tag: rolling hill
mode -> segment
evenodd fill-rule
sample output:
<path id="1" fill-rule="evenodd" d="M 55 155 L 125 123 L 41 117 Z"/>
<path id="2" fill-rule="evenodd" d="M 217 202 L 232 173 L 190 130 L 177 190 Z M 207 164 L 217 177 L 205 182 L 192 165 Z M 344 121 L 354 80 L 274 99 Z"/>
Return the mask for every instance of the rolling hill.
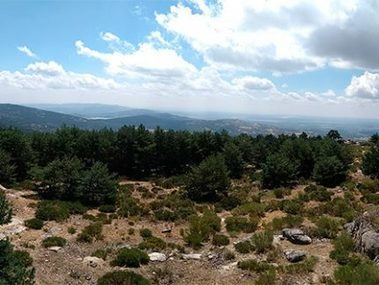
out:
<path id="1" fill-rule="evenodd" d="M 283 131 L 275 127 L 268 125 L 235 119 L 205 120 L 188 118 L 189 117 L 178 116 L 167 113 L 161 113 L 147 110 L 143 110 L 142 115 L 132 108 L 130 114 L 139 114 L 137 115 L 131 115 L 124 117 L 113 117 L 120 112 L 124 114 L 125 110 L 118 110 L 115 112 L 108 112 L 113 115 L 108 119 L 90 119 L 77 116 L 28 107 L 10 104 L 0 104 L 0 127 L 14 127 L 26 131 L 52 131 L 64 125 L 71 126 L 75 126 L 82 129 L 95 129 L 108 128 L 117 129 L 125 125 L 138 125 L 142 124 L 149 129 L 153 129 L 159 126 L 164 129 L 198 131 L 205 130 L 218 131 L 225 130 L 234 135 L 245 133 L 253 135 L 262 134 L 276 134 L 283 133 Z"/>

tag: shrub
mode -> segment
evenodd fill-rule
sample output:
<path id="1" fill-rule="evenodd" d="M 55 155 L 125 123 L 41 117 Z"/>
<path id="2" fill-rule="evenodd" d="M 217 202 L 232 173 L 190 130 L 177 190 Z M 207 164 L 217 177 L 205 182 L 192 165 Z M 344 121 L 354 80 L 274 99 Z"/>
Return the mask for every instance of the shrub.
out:
<path id="1" fill-rule="evenodd" d="M 75 234 L 76 233 L 76 229 L 73 227 L 69 227 L 67 230 L 69 234 Z"/>
<path id="2" fill-rule="evenodd" d="M 246 240 L 248 241 L 242 241 L 235 244 L 234 246 L 237 252 L 244 254 L 245 254 L 249 253 L 253 251 L 253 247 L 250 241 Z"/>
<path id="3" fill-rule="evenodd" d="M 94 239 L 98 240 L 102 239 L 102 230 L 103 224 L 100 222 L 97 222 L 93 223 L 84 228 L 77 238 L 78 241 L 83 242 L 91 243 L 93 240 Z"/>
<path id="4" fill-rule="evenodd" d="M 145 238 L 144 239 L 138 246 L 138 248 L 146 250 L 152 250 L 157 251 L 165 249 L 166 247 L 167 246 L 165 241 L 160 238 L 152 236 Z"/>
<path id="5" fill-rule="evenodd" d="M 106 258 L 109 252 L 109 250 L 102 249 L 98 249 L 92 253 L 91 256 L 97 257 L 102 259 L 105 260 L 106 260 Z"/>
<path id="6" fill-rule="evenodd" d="M 318 260 L 315 256 L 310 256 L 304 261 L 300 263 L 295 263 L 286 265 L 282 265 L 278 267 L 278 270 L 284 273 L 291 274 L 300 274 L 312 272 Z"/>
<path id="7" fill-rule="evenodd" d="M 335 284 L 342 285 L 374 285 L 379 284 L 379 272 L 377 267 L 374 263 L 368 262 L 364 262 L 357 265 L 346 265 L 338 267 L 334 272 L 334 278 L 336 282 Z"/>
<path id="8" fill-rule="evenodd" d="M 16 166 L 11 162 L 11 158 L 9 154 L 2 149 L 0 149 L 0 183 L 4 185 L 8 185 L 12 184 L 15 180 L 16 174 Z"/>
<path id="9" fill-rule="evenodd" d="M 254 234 L 251 239 L 251 242 L 254 249 L 257 253 L 263 253 L 271 249 L 272 247 L 273 237 L 273 233 L 268 231 L 264 231 L 266 232 L 262 232 Z"/>
<path id="10" fill-rule="evenodd" d="M 233 209 L 232 214 L 235 215 L 241 215 L 262 216 L 265 212 L 267 207 L 265 204 L 256 202 L 251 202 L 238 206 L 237 208 Z"/>
<path id="11" fill-rule="evenodd" d="M 224 235 L 219 234 L 215 234 L 217 235 L 214 235 L 212 240 L 212 244 L 216 246 L 225 246 L 229 244 L 230 242 L 228 237 Z"/>
<path id="12" fill-rule="evenodd" d="M 134 272 L 128 271 L 112 271 L 114 272 L 109 272 L 104 275 L 98 279 L 97 284 L 98 285 L 151 285 L 150 281 L 145 278 L 142 276 Z"/>
<path id="13" fill-rule="evenodd" d="M 35 284 L 34 281 L 34 275 L 35 271 L 32 265 L 32 259 L 28 253 L 23 251 L 14 251 L 13 247 L 10 242 L 6 239 L 2 239 L 0 242 L 0 284 L 14 284 L 31 285 Z"/>
<path id="14" fill-rule="evenodd" d="M 12 217 L 12 209 L 9 203 L 6 198 L 6 196 L 4 192 L 0 190 L 0 225 L 5 224 L 10 222 Z"/>
<path id="15" fill-rule="evenodd" d="M 36 230 L 42 229 L 43 225 L 44 227 L 44 222 L 41 220 L 37 218 L 33 218 L 25 221 L 25 226 L 31 229 L 38 229 Z"/>
<path id="16" fill-rule="evenodd" d="M 69 209 L 66 203 L 60 201 L 56 201 L 44 200 L 38 203 L 37 207 L 36 214 L 35 213 L 36 218 L 46 221 L 54 220 L 58 222 L 66 220 L 69 216 L 70 215 L 69 210 Z"/>
<path id="17" fill-rule="evenodd" d="M 201 162 L 198 166 L 193 168 L 189 174 L 187 184 L 185 188 L 188 196 L 191 200 L 200 201 L 213 201 L 217 199 L 220 195 L 226 192 L 229 188 L 230 184 L 230 180 L 228 176 L 228 171 L 223 158 L 220 154 L 215 156 L 210 156 Z"/>
<path id="18" fill-rule="evenodd" d="M 142 209 L 139 205 L 137 200 L 132 197 L 130 197 L 128 191 L 123 191 L 118 193 L 117 198 L 117 208 L 118 206 L 117 214 L 123 217 L 135 216 L 141 213 Z"/>
<path id="19" fill-rule="evenodd" d="M 308 199 L 317 201 L 322 202 L 330 201 L 332 194 L 332 193 L 327 190 L 327 188 L 321 186 L 317 186 L 312 184 L 310 185 L 308 185 L 304 190 Z"/>
<path id="20" fill-rule="evenodd" d="M 379 145 L 377 142 L 376 144 L 372 146 L 368 152 L 364 155 L 362 163 L 362 169 L 363 173 L 370 176 L 374 178 L 379 178 Z"/>
<path id="21" fill-rule="evenodd" d="M 189 225 L 189 229 L 185 232 L 183 237 L 186 243 L 195 248 L 200 248 L 203 242 L 208 240 L 210 235 L 220 231 L 221 227 L 221 220 L 216 213 L 209 211 L 205 211 L 203 215 L 199 216 L 195 215 L 190 218 Z"/>
<path id="22" fill-rule="evenodd" d="M 339 231 L 340 227 L 340 222 L 334 218 L 330 218 L 326 216 L 322 216 L 316 221 L 316 225 L 317 227 L 314 231 L 314 235 L 323 238 L 327 238 L 332 239 L 336 237 Z"/>
<path id="23" fill-rule="evenodd" d="M 49 237 L 45 238 L 42 242 L 42 245 L 46 248 L 56 246 L 62 247 L 66 245 L 67 241 L 67 240 L 61 237 L 55 236 L 51 237 Z"/>
<path id="24" fill-rule="evenodd" d="M 154 212 L 155 218 L 162 221 L 172 222 L 178 219 L 178 217 L 177 213 L 169 210 L 166 210 L 162 209 L 164 210 L 159 210 Z"/>
<path id="25" fill-rule="evenodd" d="M 143 238 L 147 238 L 152 237 L 152 231 L 150 229 L 144 228 L 142 229 L 140 229 L 140 236 Z"/>
<path id="26" fill-rule="evenodd" d="M 149 256 L 144 252 L 136 248 L 130 248 L 132 249 L 124 248 L 119 250 L 116 257 L 111 263 L 112 266 L 116 266 L 135 267 L 140 267 L 140 265 L 147 264 L 149 261 Z"/>
<path id="27" fill-rule="evenodd" d="M 241 205 L 241 201 L 238 197 L 230 195 L 229 195 L 222 198 L 219 204 L 220 205 L 222 209 L 229 210 L 231 210 L 235 208 L 240 205 Z"/>
<path id="28" fill-rule="evenodd" d="M 284 228 L 288 228 L 297 227 L 301 225 L 304 219 L 302 216 L 290 215 L 288 215 L 281 218 L 277 218 L 277 217 L 272 220 L 272 222 L 267 225 L 266 228 L 275 231 L 281 230 Z"/>
<path id="29" fill-rule="evenodd" d="M 258 261 L 253 259 L 249 259 L 247 260 L 241 261 L 237 263 L 238 268 L 242 269 L 243 270 L 248 270 L 254 272 L 259 273 L 274 269 L 273 265 L 272 265 L 267 262 L 263 261 Z"/>
<path id="30" fill-rule="evenodd" d="M 249 219 L 245 217 L 241 217 L 231 216 L 232 217 L 227 217 L 225 220 L 226 228 L 228 232 L 238 233 L 242 231 L 242 232 L 249 233 L 253 232 L 257 229 L 259 220 L 256 218 L 251 218 Z"/>
<path id="31" fill-rule="evenodd" d="M 84 206 L 81 202 L 77 201 L 73 202 L 61 202 L 64 203 L 66 205 L 69 211 L 69 213 L 74 215 L 77 214 L 83 214 L 87 212 L 88 208 Z"/>
<path id="32" fill-rule="evenodd" d="M 280 205 L 279 205 L 281 209 L 282 210 L 287 213 L 290 214 L 295 215 L 300 213 L 302 209 L 302 203 L 301 205 L 300 201 L 294 200 L 284 200 L 282 201 L 281 201 Z"/>
<path id="33" fill-rule="evenodd" d="M 266 272 L 261 273 L 257 280 L 256 279 L 255 285 L 273 285 L 275 284 L 276 274 L 275 270 L 270 269 Z"/>
<path id="34" fill-rule="evenodd" d="M 344 265 L 348 264 L 352 260 L 350 254 L 354 251 L 354 247 L 355 245 L 353 240 L 349 234 L 345 232 L 342 232 L 337 238 L 333 240 L 334 249 L 330 252 L 330 258 L 336 260 L 339 264 Z"/>

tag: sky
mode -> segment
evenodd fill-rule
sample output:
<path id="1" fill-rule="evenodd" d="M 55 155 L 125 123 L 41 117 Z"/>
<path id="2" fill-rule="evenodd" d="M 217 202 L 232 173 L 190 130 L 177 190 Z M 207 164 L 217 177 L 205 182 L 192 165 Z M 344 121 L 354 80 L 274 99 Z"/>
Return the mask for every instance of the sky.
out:
<path id="1" fill-rule="evenodd" d="M 169 111 L 299 115 L 341 117 L 379 118 L 379 1 L 371 0 L 178 0 L 0 0 L 0 102 L 22 104 L 55 103 L 102 103 Z"/>

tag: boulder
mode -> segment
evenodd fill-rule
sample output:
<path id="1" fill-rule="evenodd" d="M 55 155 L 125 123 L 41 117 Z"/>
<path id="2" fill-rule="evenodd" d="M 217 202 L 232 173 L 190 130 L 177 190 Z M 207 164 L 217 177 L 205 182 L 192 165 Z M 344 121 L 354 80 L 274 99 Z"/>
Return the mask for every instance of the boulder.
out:
<path id="1" fill-rule="evenodd" d="M 346 230 L 352 237 L 355 242 L 356 250 L 367 255 L 372 259 L 375 259 L 379 254 L 379 231 L 378 226 L 374 223 L 375 218 L 379 215 L 379 209 L 377 209 L 363 214 L 355 220 L 353 222 L 345 224 L 344 227 Z"/>
<path id="2" fill-rule="evenodd" d="M 286 228 L 282 230 L 282 235 L 291 242 L 295 244 L 306 245 L 306 244 L 310 244 L 312 241 L 312 239 L 304 233 L 301 229 L 296 228 L 288 229 L 290 228 Z"/>
<path id="3" fill-rule="evenodd" d="M 304 260 L 307 254 L 301 251 L 289 250 L 291 251 L 285 251 L 284 254 L 287 260 L 290 262 L 295 263 Z"/>
<path id="4" fill-rule="evenodd" d="M 167 256 L 165 254 L 157 252 L 151 252 L 153 253 L 149 253 L 148 255 L 150 259 L 150 261 L 155 262 L 163 262 L 167 260 Z"/>

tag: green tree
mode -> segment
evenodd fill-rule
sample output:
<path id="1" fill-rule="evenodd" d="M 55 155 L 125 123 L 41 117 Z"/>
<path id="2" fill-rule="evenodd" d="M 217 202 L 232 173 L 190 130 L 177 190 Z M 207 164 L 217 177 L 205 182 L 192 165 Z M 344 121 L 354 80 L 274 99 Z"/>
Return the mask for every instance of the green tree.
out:
<path id="1" fill-rule="evenodd" d="M 212 201 L 217 199 L 220 194 L 224 194 L 229 188 L 230 184 L 230 180 L 228 175 L 228 171 L 223 157 L 220 155 L 211 155 L 200 163 L 199 166 L 192 168 L 191 172 L 189 173 L 186 187 L 186 191 L 189 198 L 196 201 Z"/>
<path id="2" fill-rule="evenodd" d="M 241 178 L 241 177 L 243 173 L 243 166 L 244 160 L 243 162 L 242 154 L 238 148 L 234 143 L 228 142 L 225 146 L 223 152 L 224 159 L 231 178 Z"/>
<path id="3" fill-rule="evenodd" d="M 5 224 L 11 221 L 12 215 L 12 209 L 8 201 L 7 201 L 5 193 L 2 191 L 0 191 L 0 225 Z"/>
<path id="4" fill-rule="evenodd" d="M 364 174 L 371 176 L 375 178 L 379 178 L 379 145 L 375 145 L 371 147 L 370 151 L 369 151 L 364 155 L 362 163 L 362 170 Z"/>
<path id="5" fill-rule="evenodd" d="M 326 137 L 327 137 L 335 141 L 341 141 L 342 139 L 341 135 L 340 134 L 337 130 L 331 130 L 327 133 Z"/>
<path id="6" fill-rule="evenodd" d="M 265 163 L 263 164 L 262 171 L 262 182 L 264 187 L 271 188 L 288 185 L 292 181 L 296 178 L 298 166 L 296 162 L 291 160 L 286 156 L 282 153 L 276 153 L 268 156 Z"/>
<path id="7" fill-rule="evenodd" d="M 103 164 L 97 161 L 89 170 L 83 172 L 83 176 L 80 181 L 80 184 L 78 188 L 78 195 L 80 200 L 85 204 L 96 206 L 104 204 L 112 204 L 115 202 L 116 190 L 117 189 L 116 182 L 114 178 L 114 175 L 110 174 L 108 168 Z"/>
<path id="8" fill-rule="evenodd" d="M 54 160 L 45 167 L 41 169 L 36 169 L 32 172 L 35 179 L 39 182 L 37 185 L 37 189 L 40 195 L 42 195 L 44 198 L 53 199 L 74 200 L 78 198 L 77 188 L 78 188 L 82 170 L 83 169 L 83 165 L 79 159 L 75 157 L 74 158 L 64 157 L 66 158 Z"/>
<path id="9" fill-rule="evenodd" d="M 6 240 L 0 240 L 0 284 L 3 285 L 9 284 L 10 285 L 34 285 L 34 269 L 32 266 L 32 259 L 28 253 L 24 251 L 14 251 L 13 247 L 9 241 L 5 239 Z"/>
<path id="10" fill-rule="evenodd" d="M 314 169 L 313 176 L 316 182 L 324 186 L 331 187 L 338 185 L 346 179 L 346 168 L 340 159 L 335 156 L 329 157 L 321 157 L 316 163 Z"/>
<path id="11" fill-rule="evenodd" d="M 12 164 L 10 156 L 4 150 L 0 149 L 0 183 L 2 184 L 9 185 L 14 181 L 16 174 L 15 172 L 16 168 L 14 164 Z"/>

